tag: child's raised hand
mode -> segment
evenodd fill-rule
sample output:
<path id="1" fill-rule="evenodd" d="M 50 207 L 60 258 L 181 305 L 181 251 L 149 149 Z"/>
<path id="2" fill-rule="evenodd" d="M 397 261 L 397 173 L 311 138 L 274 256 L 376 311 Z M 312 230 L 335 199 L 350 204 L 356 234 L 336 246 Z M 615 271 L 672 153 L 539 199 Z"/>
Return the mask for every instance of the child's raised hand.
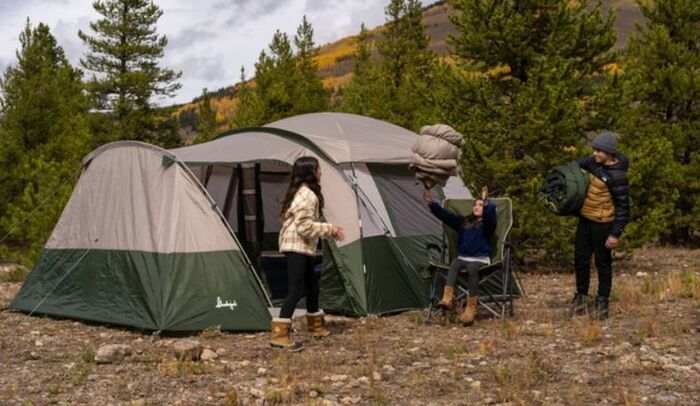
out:
<path id="1" fill-rule="evenodd" d="M 345 236 L 344 237 L 344 232 L 342 228 L 343 227 L 335 226 L 334 230 L 334 234 L 333 236 L 336 241 L 340 241 L 344 240 Z"/>
<path id="2" fill-rule="evenodd" d="M 488 188 L 487 186 L 483 186 L 481 192 L 481 198 L 482 200 L 486 200 L 488 197 Z"/>

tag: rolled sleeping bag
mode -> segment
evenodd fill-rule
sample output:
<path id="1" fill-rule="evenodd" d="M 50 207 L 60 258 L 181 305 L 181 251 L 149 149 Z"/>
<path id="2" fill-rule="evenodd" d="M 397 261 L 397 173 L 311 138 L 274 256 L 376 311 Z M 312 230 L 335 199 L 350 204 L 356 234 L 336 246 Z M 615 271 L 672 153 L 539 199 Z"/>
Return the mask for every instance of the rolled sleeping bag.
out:
<path id="1" fill-rule="evenodd" d="M 555 167 L 551 171 L 547 173 L 540 188 L 540 198 L 548 209 L 554 213 L 561 216 L 573 216 L 578 215 L 583 205 L 587 192 L 590 181 L 588 172 L 580 168 L 577 162 L 572 162 L 567 164 Z"/>
<path id="2" fill-rule="evenodd" d="M 441 124 L 422 127 L 418 138 L 412 149 L 413 153 L 409 167 L 415 172 L 417 180 L 421 181 L 428 190 L 437 184 L 445 185 L 449 177 L 457 174 L 458 168 L 458 160 L 462 142 L 462 135 L 449 126 Z"/>

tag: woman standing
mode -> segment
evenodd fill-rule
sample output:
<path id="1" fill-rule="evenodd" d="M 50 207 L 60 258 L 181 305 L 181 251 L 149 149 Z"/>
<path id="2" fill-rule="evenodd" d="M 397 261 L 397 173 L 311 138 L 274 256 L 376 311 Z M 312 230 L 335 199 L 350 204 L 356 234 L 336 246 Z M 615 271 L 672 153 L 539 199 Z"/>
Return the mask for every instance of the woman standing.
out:
<path id="1" fill-rule="evenodd" d="M 298 301 L 306 295 L 308 329 L 311 336 L 320 338 L 331 334 L 324 326 L 324 314 L 319 308 L 319 276 L 314 271 L 314 260 L 319 238 L 332 238 L 336 240 L 342 240 L 344 236 L 341 228 L 328 223 L 319 222 L 322 216 L 324 201 L 320 184 L 321 172 L 318 160 L 312 157 L 302 157 L 295 160 L 289 187 L 283 202 L 281 213 L 282 226 L 279 236 L 279 251 L 286 255 L 288 267 L 288 294 L 281 309 L 279 318 L 273 319 L 270 345 L 274 347 L 296 350 L 302 349 L 302 345 L 291 339 L 292 316 Z"/>

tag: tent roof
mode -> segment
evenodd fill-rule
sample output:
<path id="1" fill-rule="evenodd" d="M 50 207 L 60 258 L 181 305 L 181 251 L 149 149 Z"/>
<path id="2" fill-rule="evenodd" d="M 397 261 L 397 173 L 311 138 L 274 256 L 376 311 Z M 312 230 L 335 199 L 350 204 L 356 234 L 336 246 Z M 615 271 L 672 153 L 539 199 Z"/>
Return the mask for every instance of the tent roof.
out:
<path id="1" fill-rule="evenodd" d="M 286 130 L 299 134 L 313 143 L 330 156 L 336 163 L 347 162 L 372 162 L 409 163 L 412 147 L 416 140 L 417 134 L 396 125 L 383 121 L 358 115 L 343 113 L 326 112 L 300 115 L 273 122 L 264 126 Z"/>
<path id="2" fill-rule="evenodd" d="M 218 162 L 241 162 L 265 159 L 279 160 L 290 163 L 300 156 L 311 150 L 335 163 L 364 162 L 404 164 L 410 163 L 411 149 L 416 140 L 417 134 L 398 126 L 379 120 L 352 114 L 327 112 L 300 115 L 273 122 L 262 127 L 238 130 L 226 134 L 210 142 L 171 150 L 180 160 L 191 163 Z"/>

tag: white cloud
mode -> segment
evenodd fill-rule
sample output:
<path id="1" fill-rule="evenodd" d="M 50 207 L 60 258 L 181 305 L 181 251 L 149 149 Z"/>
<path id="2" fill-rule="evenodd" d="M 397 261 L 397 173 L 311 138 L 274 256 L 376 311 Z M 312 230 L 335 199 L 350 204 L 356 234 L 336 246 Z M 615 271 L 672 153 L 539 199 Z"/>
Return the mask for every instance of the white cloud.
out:
<path id="1" fill-rule="evenodd" d="M 383 23 L 386 0 L 200 0 L 196 2 L 188 0 L 161 0 L 156 2 L 165 12 L 158 25 L 160 33 L 167 35 L 169 42 L 163 65 L 184 72 L 181 81 L 183 86 L 176 97 L 166 103 L 185 102 L 200 94 L 202 88 L 216 89 L 233 84 L 238 78 L 241 65 L 245 66 L 247 72 L 252 72 L 259 53 L 270 41 L 275 30 L 280 29 L 292 36 L 305 13 L 314 27 L 316 43 L 323 44 L 357 32 L 362 21 L 371 27 Z M 77 64 L 86 50 L 77 35 L 78 30 L 89 31 L 89 22 L 98 17 L 89 0 L 0 0 L 0 69 L 14 61 L 14 53 L 19 45 L 18 37 L 28 16 L 33 23 L 44 22 L 50 26 L 72 63 Z"/>

